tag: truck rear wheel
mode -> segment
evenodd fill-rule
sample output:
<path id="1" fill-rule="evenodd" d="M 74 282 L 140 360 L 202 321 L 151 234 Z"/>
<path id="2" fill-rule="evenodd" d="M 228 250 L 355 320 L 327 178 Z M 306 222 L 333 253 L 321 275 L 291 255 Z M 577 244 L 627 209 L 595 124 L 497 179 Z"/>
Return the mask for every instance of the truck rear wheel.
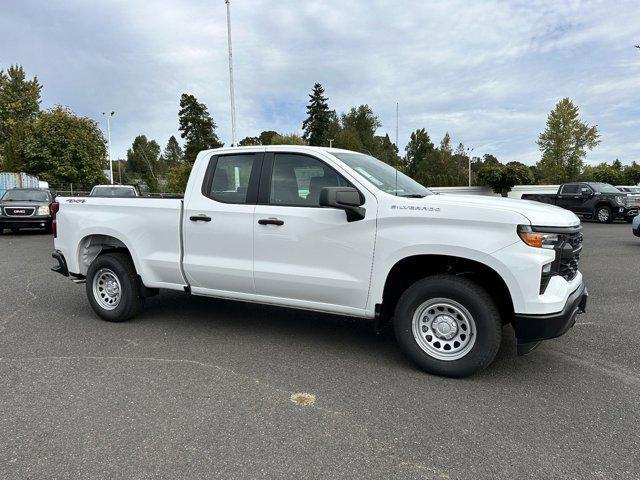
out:
<path id="1" fill-rule="evenodd" d="M 397 340 L 405 354 L 422 369 L 430 373 L 450 377 L 466 377 L 483 369 L 492 362 L 500 346 L 502 331 L 501 317 L 495 303 L 484 289 L 471 280 L 453 275 L 435 275 L 421 280 L 415 283 L 405 291 L 399 300 L 395 310 L 394 327 Z"/>
<path id="2" fill-rule="evenodd" d="M 596 209 L 595 216 L 596 220 L 600 223 L 611 223 L 613 220 L 613 216 L 611 208 L 605 205 L 600 206 Z"/>
<path id="3" fill-rule="evenodd" d="M 87 272 L 86 287 L 86 293 L 93 309 L 104 321 L 119 322 L 127 320 L 138 313 L 142 304 L 137 276 L 134 266 L 129 256 L 123 253 L 109 253 L 99 256 L 92 262 Z"/>

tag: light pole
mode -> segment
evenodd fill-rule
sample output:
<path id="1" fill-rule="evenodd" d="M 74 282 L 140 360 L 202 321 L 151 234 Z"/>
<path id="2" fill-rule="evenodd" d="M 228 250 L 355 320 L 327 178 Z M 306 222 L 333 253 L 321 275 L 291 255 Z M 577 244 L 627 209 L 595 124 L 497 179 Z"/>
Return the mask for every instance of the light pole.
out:
<path id="1" fill-rule="evenodd" d="M 231 29 L 230 12 L 230 0 L 225 0 L 227 12 L 227 20 L 228 42 L 229 73 L 230 79 L 230 95 L 231 105 L 232 127 L 232 146 L 236 146 L 236 115 L 235 102 L 234 89 L 233 74 L 232 51 Z"/>
<path id="2" fill-rule="evenodd" d="M 108 157 L 109 161 L 110 179 L 111 184 L 114 184 L 113 173 L 111 154 L 111 150 L 110 127 L 110 119 L 114 116 L 115 112 L 113 111 L 112 111 L 108 114 L 102 111 L 103 116 L 105 116 L 107 121 L 108 141 Z"/>
<path id="3" fill-rule="evenodd" d="M 471 153 L 472 153 L 474 149 L 472 148 L 467 148 L 468 164 L 468 177 L 469 187 L 473 186 L 472 185 L 471 166 Z"/>
<path id="4" fill-rule="evenodd" d="M 334 140 L 333 138 L 329 139 L 328 138 L 329 144 L 329 148 L 332 148 L 332 144 Z"/>

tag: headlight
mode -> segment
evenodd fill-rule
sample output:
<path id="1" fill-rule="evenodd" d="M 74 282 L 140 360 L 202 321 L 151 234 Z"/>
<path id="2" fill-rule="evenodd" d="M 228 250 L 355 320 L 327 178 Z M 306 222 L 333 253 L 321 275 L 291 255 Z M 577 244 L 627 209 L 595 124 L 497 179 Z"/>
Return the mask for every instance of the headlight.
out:
<path id="1" fill-rule="evenodd" d="M 625 197 L 620 196 L 616 196 L 615 199 L 616 203 L 617 203 L 622 206 L 624 206 L 626 204 L 625 201 Z"/>
<path id="2" fill-rule="evenodd" d="M 37 215 L 40 216 L 50 215 L 50 210 L 48 206 L 40 206 L 39 208 L 38 206 Z"/>
<path id="3" fill-rule="evenodd" d="M 534 232 L 530 226 L 524 225 L 519 225 L 517 231 L 518 235 L 526 244 L 532 247 L 550 249 L 554 249 L 559 240 L 559 235 L 555 233 Z"/>

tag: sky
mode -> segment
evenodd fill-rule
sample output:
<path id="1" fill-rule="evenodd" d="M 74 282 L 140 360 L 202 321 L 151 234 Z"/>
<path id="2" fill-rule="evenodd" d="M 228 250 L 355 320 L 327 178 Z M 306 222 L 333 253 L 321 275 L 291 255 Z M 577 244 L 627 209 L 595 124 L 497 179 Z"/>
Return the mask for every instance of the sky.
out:
<path id="1" fill-rule="evenodd" d="M 454 142 L 473 149 L 473 155 L 492 154 L 502 161 L 534 163 L 541 157 L 535 141 L 544 128 L 547 114 L 562 97 L 570 97 L 580 108 L 582 120 L 599 126 L 602 143 L 586 156 L 589 164 L 619 159 L 624 163 L 640 160 L 640 48 L 640 9 L 636 1 L 494 1 L 262 0 L 231 0 L 234 70 L 238 131 L 238 140 L 268 130 L 300 134 L 309 92 L 316 81 L 324 84 L 330 107 L 340 113 L 363 103 L 370 105 L 382 123 L 379 134 L 387 133 L 395 140 L 396 106 L 399 102 L 399 146 L 402 153 L 412 131 L 425 127 L 436 145 L 447 131 Z M 143 133 L 164 147 L 171 134 L 179 138 L 177 113 L 180 94 L 189 92 L 206 104 L 218 127 L 217 133 L 224 144 L 231 144 L 231 129 L 225 0 L 40 0 L 4 0 L 0 6 L 0 69 L 18 63 L 42 83 L 42 108 L 63 104 L 78 114 L 95 119 L 107 133 L 101 112 L 115 110 L 111 131 L 113 158 L 124 158 L 135 136 Z"/>

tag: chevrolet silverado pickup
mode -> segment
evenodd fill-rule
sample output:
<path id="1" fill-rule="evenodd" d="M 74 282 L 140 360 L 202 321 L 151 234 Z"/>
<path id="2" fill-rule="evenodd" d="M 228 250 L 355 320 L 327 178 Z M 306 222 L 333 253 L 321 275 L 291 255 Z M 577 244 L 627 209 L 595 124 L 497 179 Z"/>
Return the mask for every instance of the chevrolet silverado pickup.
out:
<path id="1" fill-rule="evenodd" d="M 131 198 L 58 198 L 54 226 L 56 271 L 84 283 L 92 309 L 104 320 L 117 322 L 132 318 L 140 309 L 144 299 L 161 289 L 180 290 L 189 294 L 237 300 L 372 319 L 376 325 L 391 321 L 401 350 L 424 371 L 446 376 L 465 377 L 491 364 L 499 348 L 505 324 L 513 325 L 520 355 L 531 351 L 540 341 L 564 334 L 586 306 L 587 292 L 578 264 L 582 246 L 581 221 L 569 210 L 528 201 L 472 196 L 438 195 L 388 165 L 368 155 L 338 149 L 298 146 L 224 148 L 200 152 L 194 164 L 183 199 Z"/>
<path id="2" fill-rule="evenodd" d="M 563 183 L 556 194 L 523 194 L 522 199 L 537 201 L 554 205 L 567 209 L 586 218 L 593 218 L 602 223 L 610 223 L 615 219 L 623 219 L 630 223 L 638 213 L 638 203 L 637 196 L 628 194 L 606 183 L 591 182 Z"/>

